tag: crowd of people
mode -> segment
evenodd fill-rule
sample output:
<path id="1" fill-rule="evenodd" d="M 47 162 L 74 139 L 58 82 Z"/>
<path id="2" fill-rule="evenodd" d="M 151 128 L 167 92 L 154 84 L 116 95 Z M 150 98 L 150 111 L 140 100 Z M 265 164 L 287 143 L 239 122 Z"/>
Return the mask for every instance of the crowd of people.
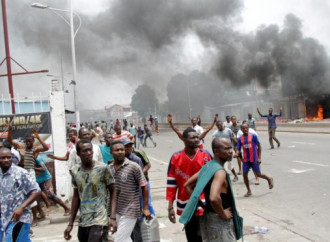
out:
<path id="1" fill-rule="evenodd" d="M 156 148 L 150 128 L 146 125 L 135 127 L 132 122 L 125 131 L 119 123 L 113 125 L 113 132 L 97 133 L 95 129 L 99 127 L 96 123 L 93 133 L 89 127 L 82 126 L 79 130 L 69 128 L 68 135 L 69 140 L 67 152 L 63 156 L 47 155 L 52 159 L 67 162 L 73 189 L 71 208 L 60 199 L 54 192 L 49 171 L 40 156 L 40 152 L 46 152 L 48 148 L 36 130 L 25 138 L 25 145 L 13 140 L 11 123 L 7 122 L 8 132 L 8 139 L 0 144 L 0 192 L 1 212 L 0 241 L 5 237 L 5 241 L 31 241 L 32 227 L 37 225 L 38 219 L 46 216 L 39 201 L 44 201 L 49 208 L 48 198 L 63 207 L 65 216 L 70 216 L 69 222 L 64 232 L 64 238 L 68 241 L 79 209 L 78 237 L 79 241 L 112 241 L 111 233 L 115 233 L 114 241 L 122 242 L 131 241 L 142 241 L 141 218 L 149 219 L 156 214 L 151 202 L 149 178 L 148 174 L 151 164 L 146 153 L 139 149 L 140 145 L 146 147 L 148 137 Z M 235 116 L 227 116 L 225 121 L 220 121 L 217 113 L 211 125 L 204 130 L 201 126 L 201 117 L 191 118 L 191 125 L 182 132 L 174 125 L 172 116 L 168 115 L 168 122 L 170 126 L 184 144 L 184 148 L 173 154 L 169 161 L 167 177 L 166 199 L 168 203 L 168 216 L 171 223 L 176 223 L 176 215 L 180 215 L 180 222 L 184 225 L 187 241 L 235 241 L 242 237 L 242 219 L 236 209 L 232 183 L 238 180 L 238 176 L 242 174 L 247 191 L 245 197 L 252 196 L 248 176 L 251 167 L 259 185 L 259 177 L 266 180 L 270 189 L 274 188 L 274 179 L 260 172 L 261 147 L 256 130 L 256 122 L 250 113 L 240 126 Z M 262 115 L 258 109 L 259 116 L 268 118 L 270 148 L 274 149 L 273 140 L 280 146 L 280 142 L 275 138 L 276 120 L 281 114 L 274 114 L 270 108 L 268 115 Z M 217 129 L 212 135 L 212 154 L 204 149 L 204 138 L 213 128 L 215 124 Z M 231 162 L 233 157 L 237 159 L 239 169 L 237 174 Z M 92 144 L 92 139 L 99 136 L 103 137 L 101 144 Z M 231 180 L 227 170 L 232 172 L 235 177 Z M 158 132 L 153 118 L 154 131 Z M 40 145 L 35 145 L 36 138 Z"/>

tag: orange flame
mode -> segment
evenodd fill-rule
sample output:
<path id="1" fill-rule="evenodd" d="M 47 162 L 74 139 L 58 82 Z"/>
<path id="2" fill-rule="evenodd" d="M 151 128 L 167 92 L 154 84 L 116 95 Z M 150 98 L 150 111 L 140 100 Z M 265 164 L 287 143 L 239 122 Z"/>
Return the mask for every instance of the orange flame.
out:
<path id="1" fill-rule="evenodd" d="M 318 106 L 317 116 L 313 117 L 309 117 L 305 119 L 308 121 L 323 120 L 323 108 L 322 106 L 318 104 L 317 106 Z"/>

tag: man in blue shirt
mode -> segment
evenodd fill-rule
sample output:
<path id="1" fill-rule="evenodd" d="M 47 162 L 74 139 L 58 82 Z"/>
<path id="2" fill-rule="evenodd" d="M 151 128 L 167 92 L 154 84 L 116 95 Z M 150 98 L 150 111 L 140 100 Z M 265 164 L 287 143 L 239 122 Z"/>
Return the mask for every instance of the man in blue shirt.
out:
<path id="1" fill-rule="evenodd" d="M 99 147 L 100 148 L 103 160 L 103 161 L 105 164 L 109 164 L 113 159 L 113 157 L 110 152 L 110 144 L 112 140 L 112 135 L 110 133 L 106 133 L 104 137 L 105 143 L 104 145 L 100 144 Z"/>
<path id="2" fill-rule="evenodd" d="M 29 234 L 32 216 L 28 206 L 40 195 L 40 190 L 37 184 L 26 170 L 18 166 L 12 165 L 12 156 L 11 151 L 7 148 L 0 148 L 0 165 L 1 169 L 0 176 L 0 190 L 1 212 L 1 218 L 2 228 L 5 234 L 5 242 L 13 241 L 20 242 L 30 242 Z M 0 241 L 2 241 L 3 233 L 0 233 Z"/>
<path id="3" fill-rule="evenodd" d="M 274 139 L 278 146 L 279 147 L 280 147 L 280 143 L 278 139 L 275 136 L 275 132 L 277 127 L 276 124 L 276 117 L 280 117 L 282 114 L 282 107 L 280 107 L 280 113 L 278 114 L 273 114 L 273 109 L 271 108 L 269 108 L 269 113 L 270 114 L 266 115 L 261 114 L 259 108 L 257 108 L 257 110 L 258 114 L 262 117 L 266 117 L 268 120 L 268 124 L 269 142 L 272 150 L 273 149 L 274 149 L 273 139 Z"/>

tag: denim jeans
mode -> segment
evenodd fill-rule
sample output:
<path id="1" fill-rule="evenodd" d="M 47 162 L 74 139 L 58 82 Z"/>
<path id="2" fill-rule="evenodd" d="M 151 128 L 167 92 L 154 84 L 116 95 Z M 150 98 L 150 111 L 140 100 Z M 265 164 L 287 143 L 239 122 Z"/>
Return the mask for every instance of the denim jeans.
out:
<path id="1" fill-rule="evenodd" d="M 218 214 L 211 212 L 205 211 L 203 215 L 200 220 L 200 224 L 202 237 L 202 241 L 205 242 L 226 242 L 237 241 L 235 235 L 233 219 L 227 220 L 223 220 Z"/>

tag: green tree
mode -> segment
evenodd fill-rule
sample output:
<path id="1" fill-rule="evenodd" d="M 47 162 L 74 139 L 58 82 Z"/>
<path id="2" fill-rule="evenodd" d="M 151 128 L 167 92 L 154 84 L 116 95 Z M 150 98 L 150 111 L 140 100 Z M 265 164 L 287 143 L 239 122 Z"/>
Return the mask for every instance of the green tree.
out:
<path id="1" fill-rule="evenodd" d="M 138 112 L 139 116 L 142 117 L 146 117 L 149 115 L 154 113 L 156 108 L 157 110 L 158 108 L 158 100 L 156 97 L 155 91 L 145 84 L 141 85 L 140 85 L 136 88 L 135 93 L 132 97 L 131 104 L 133 110 Z"/>

